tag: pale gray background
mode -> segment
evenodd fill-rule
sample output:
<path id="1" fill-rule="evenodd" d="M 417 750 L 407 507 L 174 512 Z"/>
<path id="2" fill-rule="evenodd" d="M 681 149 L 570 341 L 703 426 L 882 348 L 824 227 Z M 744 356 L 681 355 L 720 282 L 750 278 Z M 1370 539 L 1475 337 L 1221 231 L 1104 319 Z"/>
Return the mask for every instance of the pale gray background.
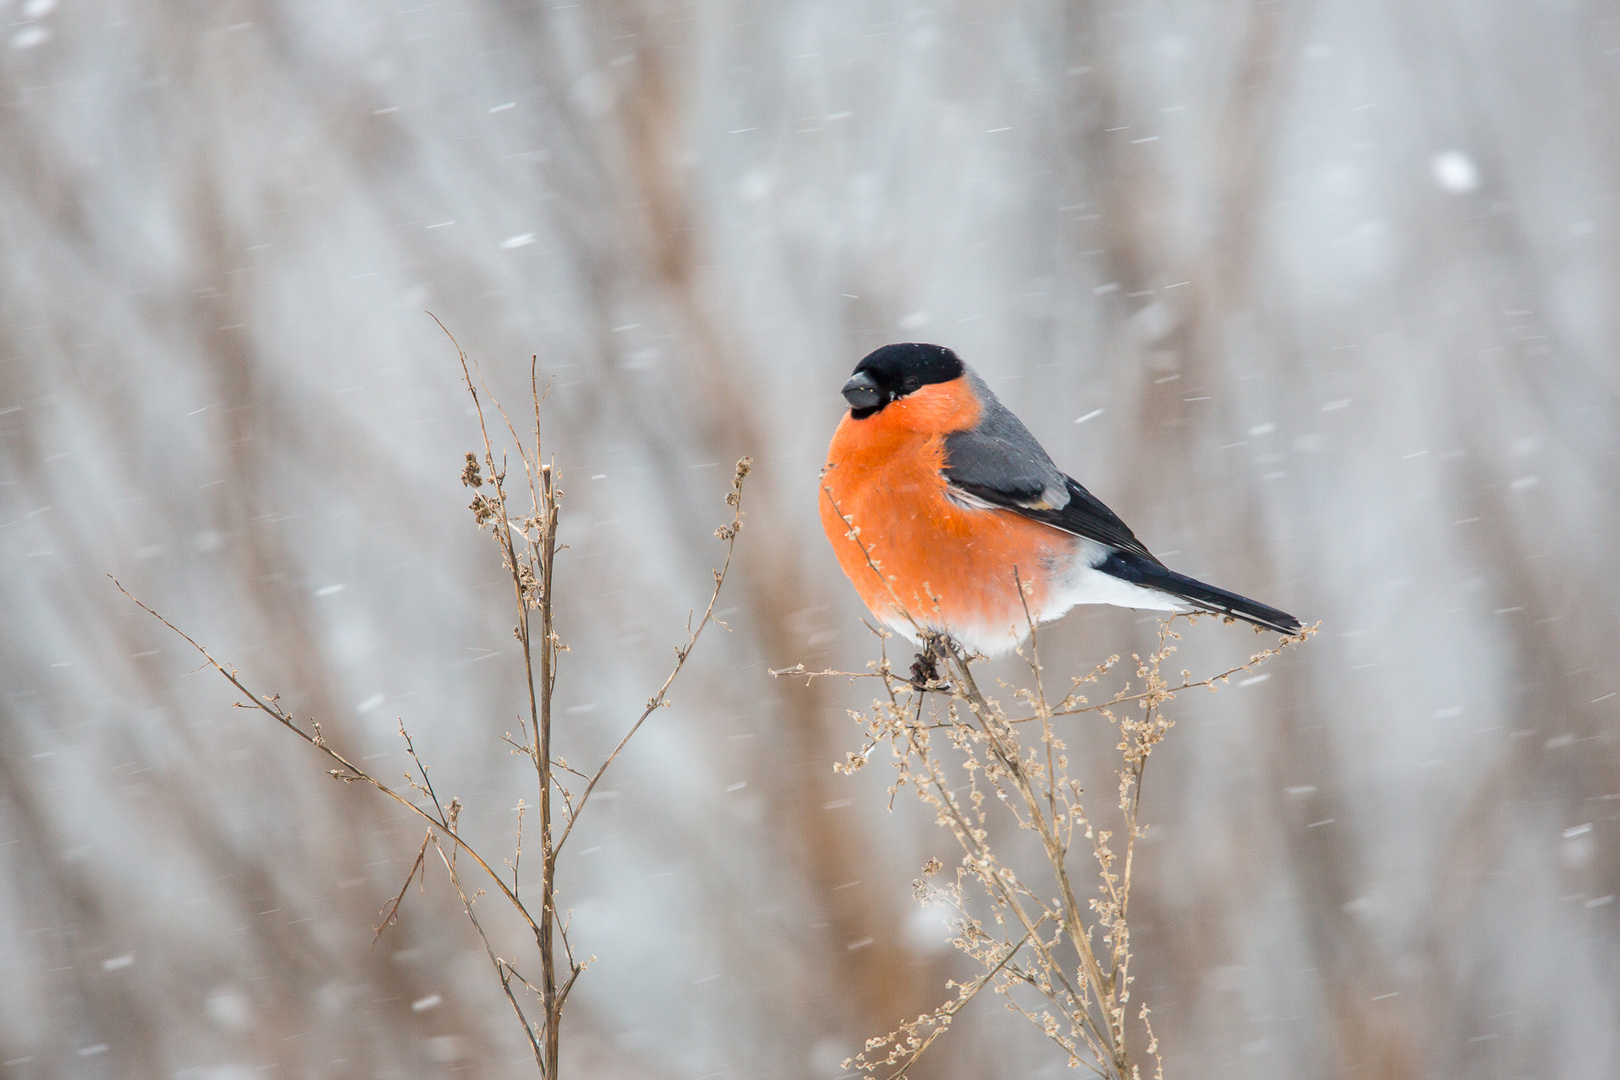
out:
<path id="1" fill-rule="evenodd" d="M 403 717 L 484 842 L 506 843 L 530 774 L 496 737 L 514 726 L 521 688 L 499 569 L 456 480 L 476 434 L 438 314 L 508 397 L 520 399 L 531 353 L 556 384 L 545 415 L 565 490 L 559 750 L 578 762 L 602 754 L 661 678 L 688 609 L 705 595 L 732 460 L 758 461 L 727 618 L 582 825 L 562 868 L 579 947 L 602 958 L 573 998 L 566 1038 L 573 1076 L 828 1078 L 860 1040 L 932 1005 L 959 966 L 908 895 L 918 864 L 951 846 L 911 802 L 883 811 L 883 771 L 835 778 L 865 688 L 773 682 L 767 666 L 866 663 L 874 648 L 815 521 L 816 476 L 848 369 L 878 343 L 919 338 L 957 347 L 1070 469 L 1176 566 L 1324 622 L 1322 635 L 1259 683 L 1180 701 L 1170 744 L 1149 770 L 1138 900 L 1138 990 L 1156 1009 L 1170 1077 L 1605 1078 L 1620 1072 L 1617 494 L 1616 267 L 1620 22 L 1607 4 L 1294 0 L 999 2 L 229 2 L 0 0 L 0 1077 L 524 1076 L 533 1065 L 441 874 L 375 949 L 370 932 L 422 837 L 418 826 L 368 792 L 334 786 L 305 746 L 229 705 L 224 686 L 113 591 L 110 571 L 389 777 L 405 768 L 393 727 Z M 988 997 L 966 1015 L 919 1077 L 1068 1076 L 1049 1045 Z M 1046 636 L 1047 662 L 1063 673 L 1147 643 L 1153 624 L 1125 611 L 1077 612 Z M 1247 630 L 1202 623 L 1179 659 L 1206 671 L 1256 647 Z M 523 939 L 497 918 L 497 940 L 516 957 Z"/>

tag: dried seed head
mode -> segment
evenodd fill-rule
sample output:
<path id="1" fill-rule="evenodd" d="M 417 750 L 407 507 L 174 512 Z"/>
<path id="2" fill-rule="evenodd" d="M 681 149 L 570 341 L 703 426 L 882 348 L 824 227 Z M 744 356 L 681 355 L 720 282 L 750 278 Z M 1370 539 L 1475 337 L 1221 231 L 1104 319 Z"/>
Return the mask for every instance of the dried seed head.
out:
<path id="1" fill-rule="evenodd" d="M 476 524 L 481 527 L 499 516 L 499 503 L 494 499 L 478 493 L 469 505 L 469 509 L 473 512 Z"/>
<path id="2" fill-rule="evenodd" d="M 518 576 L 524 600 L 529 607 L 538 609 L 541 605 L 543 598 L 543 586 L 529 564 L 523 563 L 518 566 Z"/>
<path id="3" fill-rule="evenodd" d="M 474 453 L 468 452 L 465 458 L 465 464 L 461 479 L 465 486 L 476 489 L 484 484 L 479 463 Z"/>

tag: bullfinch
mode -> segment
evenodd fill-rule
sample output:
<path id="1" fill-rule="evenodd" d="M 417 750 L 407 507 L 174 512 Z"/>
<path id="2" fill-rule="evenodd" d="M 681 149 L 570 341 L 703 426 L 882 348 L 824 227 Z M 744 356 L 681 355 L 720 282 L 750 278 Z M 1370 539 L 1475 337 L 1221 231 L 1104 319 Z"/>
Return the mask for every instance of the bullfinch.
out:
<path id="1" fill-rule="evenodd" d="M 991 658 L 1007 653 L 1027 636 L 1030 623 L 1055 619 L 1077 604 L 1095 603 L 1174 612 L 1207 612 L 1236 618 L 1288 636 L 1301 632 L 1300 621 L 1282 611 L 1174 572 L 1160 562 L 1110 509 L 1057 467 L 1025 426 L 951 349 L 935 345 L 906 343 L 883 346 L 862 359 L 841 392 L 850 406 L 833 435 L 822 477 L 821 514 L 824 529 L 843 569 L 876 619 L 921 646 L 927 634 L 945 634 L 967 649 Z"/>

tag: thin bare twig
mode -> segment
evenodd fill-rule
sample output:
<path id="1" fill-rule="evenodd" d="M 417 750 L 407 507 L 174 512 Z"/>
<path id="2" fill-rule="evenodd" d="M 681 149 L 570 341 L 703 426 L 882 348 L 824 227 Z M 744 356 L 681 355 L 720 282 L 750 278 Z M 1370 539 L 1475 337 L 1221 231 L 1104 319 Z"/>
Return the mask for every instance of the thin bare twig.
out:
<path id="1" fill-rule="evenodd" d="M 721 567 L 713 572 L 715 584 L 703 614 L 696 628 L 690 631 L 686 643 L 676 650 L 676 662 L 657 692 L 651 697 L 642 712 L 593 775 L 582 792 L 573 818 L 569 820 L 556 844 L 556 849 L 560 851 L 571 833 L 580 812 L 601 778 L 630 740 L 653 713 L 667 704 L 668 691 L 681 672 L 704 629 L 714 620 L 714 610 L 732 561 L 737 536 L 742 526 L 741 492 L 743 482 L 751 468 L 751 459 L 746 457 L 738 461 L 728 502 L 735 510 L 732 522 L 716 531 L 718 536 L 727 541 L 726 557 Z"/>
<path id="2" fill-rule="evenodd" d="M 465 914 L 475 930 L 502 984 L 503 990 L 529 1040 L 542 1079 L 552 1075 L 548 1065 L 553 1059 L 547 1058 L 531 1024 L 512 990 L 508 972 L 510 968 L 494 951 L 473 906 L 473 899 L 466 894 L 453 861 L 430 831 L 429 836 L 446 869 L 452 884 L 463 905 Z"/>
<path id="3" fill-rule="evenodd" d="M 448 824 L 365 771 L 329 746 L 321 736 L 303 731 L 292 717 L 278 707 L 275 697 L 257 695 L 243 683 L 234 670 L 226 668 L 195 640 L 125 589 L 119 581 L 109 576 L 117 588 L 134 603 L 182 638 L 204 657 L 206 664 L 224 676 L 249 701 L 235 703 L 237 708 L 258 708 L 342 767 L 328 772 L 336 778 L 348 782 L 360 781 L 369 785 L 439 828 L 448 831 Z M 518 899 L 478 852 L 452 832 L 456 846 L 467 853 L 491 878 L 500 890 L 533 927 L 534 922 Z"/>
<path id="4" fill-rule="evenodd" d="M 398 911 L 413 879 L 419 871 L 423 871 L 426 851 L 433 838 L 433 831 L 429 828 L 414 862 L 399 892 L 383 910 L 381 924 L 376 928 L 372 944 L 375 945 L 380 938 L 383 931 L 397 920 Z M 423 873 L 423 884 L 425 888 L 425 873 Z"/>

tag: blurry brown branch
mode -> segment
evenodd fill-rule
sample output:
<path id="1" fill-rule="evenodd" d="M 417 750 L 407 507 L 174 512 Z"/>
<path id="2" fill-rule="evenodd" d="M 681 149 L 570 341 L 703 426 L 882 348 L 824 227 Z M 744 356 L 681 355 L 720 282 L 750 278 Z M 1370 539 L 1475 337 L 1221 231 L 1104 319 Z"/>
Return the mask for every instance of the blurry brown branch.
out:
<path id="1" fill-rule="evenodd" d="M 535 770 L 541 851 L 540 900 L 537 908 L 522 896 L 518 872 L 522 857 L 524 805 L 521 801 L 510 884 L 459 833 L 460 799 L 441 800 L 403 722 L 398 729 L 415 770 L 404 773 L 410 794 L 389 786 L 329 745 L 313 718 L 306 729 L 279 705 L 279 696 L 254 693 L 238 674 L 174 624 L 113 581 L 130 600 L 186 641 L 245 698 L 232 707 L 260 709 L 339 766 L 327 771 L 339 781 L 366 783 L 428 821 L 429 828 L 401 889 L 384 908 L 377 936 L 396 920 L 412 880 L 426 881 L 426 855 L 430 845 L 437 853 L 531 1046 L 540 1075 L 547 1080 L 558 1077 L 562 1010 L 574 983 L 594 958 L 576 959 L 568 938 L 568 925 L 555 905 L 557 858 L 594 788 L 630 740 L 656 710 L 670 704 L 668 695 L 706 627 L 718 621 L 714 610 L 730 567 L 742 521 L 741 491 L 751 463 L 746 457 L 738 462 L 726 499 L 732 518 L 715 532 L 727 544 L 724 563 L 713 574 L 713 587 L 701 618 L 688 628 L 671 671 L 606 759 L 589 776 L 552 757 L 552 702 L 559 658 L 566 648 L 555 631 L 553 589 L 561 492 L 552 463 L 541 456 L 541 394 L 535 358 L 531 360 L 530 382 L 534 424 L 532 445 L 526 446 L 464 352 L 456 345 L 467 391 L 472 398 L 484 446 L 482 457 L 468 452 L 460 478 L 474 493 L 470 508 L 478 527 L 493 526 L 491 531 L 511 579 L 518 620 L 512 631 L 522 650 L 528 698 L 528 715 L 522 744 L 507 735 L 503 739 L 530 758 Z M 482 888 L 469 892 L 457 866 L 462 853 L 472 860 L 533 933 L 540 962 L 539 981 L 531 982 L 494 950 L 475 907 Z M 524 468 L 530 507 L 516 520 L 508 512 L 507 452 L 515 452 Z M 489 397 L 513 442 L 497 457 L 479 391 Z M 560 774 L 579 776 L 587 781 L 576 801 Z M 538 1020 L 530 1021 L 519 991 L 539 1004 Z M 553 814 L 552 798 L 561 799 L 561 816 Z"/>

